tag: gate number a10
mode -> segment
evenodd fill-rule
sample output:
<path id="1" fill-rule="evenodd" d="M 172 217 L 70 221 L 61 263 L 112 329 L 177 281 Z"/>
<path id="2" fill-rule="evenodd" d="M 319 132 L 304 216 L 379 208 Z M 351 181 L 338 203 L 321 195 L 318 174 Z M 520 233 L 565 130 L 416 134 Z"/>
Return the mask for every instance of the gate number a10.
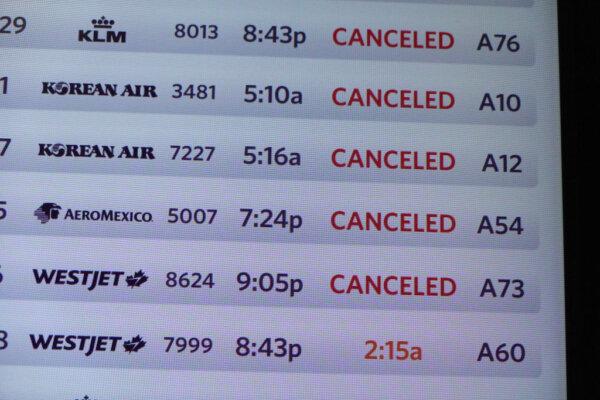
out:
<path id="1" fill-rule="evenodd" d="M 503 111 L 515 112 L 519 111 L 521 107 L 521 98 L 517 94 L 513 94 L 505 95 L 504 93 L 500 93 L 495 95 L 489 93 L 485 93 L 482 100 L 480 104 L 479 111 L 498 111 L 505 112 Z"/>

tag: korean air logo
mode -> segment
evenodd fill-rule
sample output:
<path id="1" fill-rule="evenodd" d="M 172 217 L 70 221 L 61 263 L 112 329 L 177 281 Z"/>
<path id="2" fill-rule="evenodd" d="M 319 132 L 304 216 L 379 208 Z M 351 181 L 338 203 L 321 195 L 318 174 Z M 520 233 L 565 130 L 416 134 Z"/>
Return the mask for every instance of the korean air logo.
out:
<path id="1" fill-rule="evenodd" d="M 58 204 L 54 203 L 43 203 L 40 207 L 35 210 L 34 214 L 41 223 L 45 224 L 52 220 L 58 219 L 60 212 L 61 208 Z"/>

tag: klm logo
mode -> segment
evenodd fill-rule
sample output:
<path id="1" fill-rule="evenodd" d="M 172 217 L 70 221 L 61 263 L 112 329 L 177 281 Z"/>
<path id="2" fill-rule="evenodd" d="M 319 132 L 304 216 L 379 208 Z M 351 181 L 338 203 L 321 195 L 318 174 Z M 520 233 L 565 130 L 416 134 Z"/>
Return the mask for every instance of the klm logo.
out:
<path id="1" fill-rule="evenodd" d="M 78 41 L 83 42 L 110 43 L 126 43 L 126 31 L 115 31 L 111 29 L 116 22 L 113 20 L 108 20 L 103 16 L 99 19 L 93 19 L 91 22 L 94 29 L 83 30 L 79 30 Z"/>

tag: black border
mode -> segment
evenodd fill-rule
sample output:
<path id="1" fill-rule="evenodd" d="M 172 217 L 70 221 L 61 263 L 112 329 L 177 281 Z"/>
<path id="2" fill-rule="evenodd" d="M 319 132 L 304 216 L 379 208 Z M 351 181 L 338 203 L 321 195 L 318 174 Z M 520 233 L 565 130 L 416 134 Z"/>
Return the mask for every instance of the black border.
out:
<path id="1" fill-rule="evenodd" d="M 597 99 L 591 98 L 600 86 L 600 48 L 596 46 L 595 28 L 600 28 L 600 20 L 594 6 L 597 3 L 572 0 L 558 0 L 561 103 L 563 202 L 565 264 L 566 321 L 567 343 L 567 386 L 569 399 L 600 399 L 600 379 L 597 374 L 600 351 L 600 331 L 595 325 L 600 324 L 600 304 L 598 300 L 597 276 L 598 262 L 584 253 L 584 248 L 592 251 L 594 247 L 584 246 L 583 220 L 584 210 L 581 172 L 590 168 L 583 163 L 591 159 L 584 156 L 584 138 L 597 136 L 600 128 L 594 125 L 594 118 L 600 119 L 600 107 Z M 589 141 L 587 151 L 593 151 L 593 144 Z M 595 186 L 592 179 L 589 186 Z"/>

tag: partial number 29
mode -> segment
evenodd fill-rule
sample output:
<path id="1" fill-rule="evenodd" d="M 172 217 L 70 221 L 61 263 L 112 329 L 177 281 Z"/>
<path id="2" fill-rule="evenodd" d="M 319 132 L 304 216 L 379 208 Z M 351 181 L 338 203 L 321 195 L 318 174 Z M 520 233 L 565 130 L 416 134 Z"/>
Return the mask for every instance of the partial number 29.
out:
<path id="1" fill-rule="evenodd" d="M 18 34 L 22 33 L 25 29 L 27 24 L 25 17 L 18 16 L 13 18 L 9 16 L 0 16 L 0 34 Z"/>

